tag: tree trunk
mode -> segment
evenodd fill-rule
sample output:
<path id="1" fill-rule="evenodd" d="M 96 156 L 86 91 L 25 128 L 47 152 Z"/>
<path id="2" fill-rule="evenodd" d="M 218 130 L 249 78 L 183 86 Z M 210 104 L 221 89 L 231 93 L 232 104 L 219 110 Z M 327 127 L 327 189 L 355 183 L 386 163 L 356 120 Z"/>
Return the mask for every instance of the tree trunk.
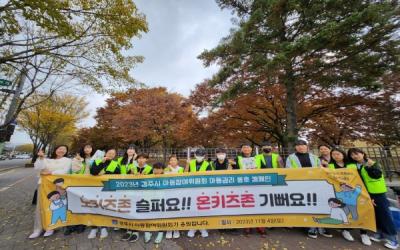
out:
<path id="1" fill-rule="evenodd" d="M 286 113 L 287 122 L 286 135 L 284 139 L 283 146 L 291 150 L 294 148 L 294 143 L 297 138 L 298 129 L 297 126 L 297 98 L 295 90 L 295 82 L 293 77 L 293 73 L 291 71 L 287 71 L 285 81 L 284 81 L 286 89 Z"/>

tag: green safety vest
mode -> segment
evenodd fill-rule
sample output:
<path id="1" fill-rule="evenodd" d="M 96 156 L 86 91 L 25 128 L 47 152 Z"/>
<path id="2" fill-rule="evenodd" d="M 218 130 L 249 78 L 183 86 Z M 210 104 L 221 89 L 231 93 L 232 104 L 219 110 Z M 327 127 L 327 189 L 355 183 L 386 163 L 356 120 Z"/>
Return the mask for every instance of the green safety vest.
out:
<path id="1" fill-rule="evenodd" d="M 345 168 L 351 169 L 353 169 L 357 170 L 357 165 L 353 163 L 349 163 L 351 164 L 347 164 L 346 163 Z M 329 169 L 335 169 L 335 167 L 333 163 L 329 163 L 328 166 Z"/>
<path id="2" fill-rule="evenodd" d="M 151 173 L 152 169 L 152 167 L 150 165 L 146 164 L 143 169 L 142 172 L 142 174 L 147 175 Z M 133 165 L 131 169 L 132 171 L 133 169 L 134 174 L 136 174 L 140 171 L 138 169 L 140 168 L 136 165 Z"/>
<path id="3" fill-rule="evenodd" d="M 123 157 L 119 157 L 118 160 L 118 162 L 121 174 L 125 174 L 124 175 L 128 173 L 129 171 L 133 170 L 134 166 L 134 162 L 130 163 L 127 165 L 122 164 L 122 161 Z"/>
<path id="4" fill-rule="evenodd" d="M 279 155 L 280 154 L 274 153 L 271 154 L 272 168 L 278 168 L 279 164 L 278 165 Z M 265 154 L 258 154 L 256 157 L 256 161 L 259 161 L 260 169 L 263 162 L 264 165 L 266 165 L 266 161 L 264 155 Z"/>
<path id="5" fill-rule="evenodd" d="M 173 171 L 171 167 L 166 167 L 164 170 L 164 172 L 169 173 L 167 172 L 172 172 Z M 179 174 L 184 172 L 184 168 L 179 166 L 178 167 L 178 172 Z"/>
<path id="6" fill-rule="evenodd" d="M 114 173 L 117 168 L 119 164 L 120 163 L 116 160 L 111 160 L 111 161 L 107 167 L 102 170 L 99 174 L 100 176 L 100 173 L 103 174 L 106 172 Z M 95 160 L 95 164 L 98 165 L 102 162 L 102 159 L 97 159 L 99 160 Z"/>
<path id="7" fill-rule="evenodd" d="M 256 168 L 257 169 L 261 169 L 261 160 L 258 160 L 259 157 L 257 156 L 254 157 Z M 238 161 L 239 169 L 243 169 L 243 164 L 242 159 L 243 161 L 243 156 L 238 155 L 238 157 L 237 155 Z"/>
<path id="8" fill-rule="evenodd" d="M 201 172 L 207 171 L 207 170 L 210 165 L 211 169 L 212 169 L 211 165 L 209 163 L 209 162 L 204 160 L 201 165 L 199 170 L 198 171 Z M 189 165 L 190 167 L 190 172 L 197 172 L 196 164 L 197 166 L 197 164 L 196 160 L 191 160 Z"/>
<path id="9" fill-rule="evenodd" d="M 289 155 L 289 159 L 291 163 L 292 168 L 299 168 L 299 165 L 298 167 L 297 163 L 293 157 L 293 155 Z M 314 160 L 313 158 L 315 166 L 318 166 L 318 159 L 319 161 L 318 157 L 317 157 L 313 155 L 312 158 L 313 156 Z M 314 166 L 309 166 L 312 167 Z"/>
<path id="10" fill-rule="evenodd" d="M 386 193 L 387 191 L 387 189 L 385 181 L 383 174 L 382 175 L 380 178 L 376 179 L 372 178 L 369 176 L 365 166 L 361 166 L 361 176 L 367 189 L 369 193 L 374 194 L 379 194 Z"/>
<path id="11" fill-rule="evenodd" d="M 80 170 L 73 172 L 73 174 L 84 174 L 86 169 L 86 164 L 84 160 L 82 163 L 82 166 Z"/>

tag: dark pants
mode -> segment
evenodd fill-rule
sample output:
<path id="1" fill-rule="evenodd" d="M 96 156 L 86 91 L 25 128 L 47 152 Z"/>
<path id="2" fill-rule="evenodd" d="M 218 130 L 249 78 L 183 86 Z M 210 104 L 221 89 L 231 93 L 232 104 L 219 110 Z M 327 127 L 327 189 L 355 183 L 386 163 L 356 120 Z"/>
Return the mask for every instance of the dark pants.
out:
<path id="1" fill-rule="evenodd" d="M 387 239 L 392 240 L 397 240 L 397 233 L 396 229 L 391 212 L 389 209 L 389 202 L 385 194 L 385 193 L 381 194 L 370 194 L 371 199 L 373 199 L 376 205 L 374 208 L 375 210 L 376 223 L 377 227 L 377 232 Z"/>

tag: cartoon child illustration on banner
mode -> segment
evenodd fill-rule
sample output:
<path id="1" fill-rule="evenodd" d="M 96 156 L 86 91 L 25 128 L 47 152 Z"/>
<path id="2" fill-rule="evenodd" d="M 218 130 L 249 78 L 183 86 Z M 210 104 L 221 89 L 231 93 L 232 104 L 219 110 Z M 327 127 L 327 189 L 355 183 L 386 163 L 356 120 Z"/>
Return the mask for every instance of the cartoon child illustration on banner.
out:
<path id="1" fill-rule="evenodd" d="M 335 198 L 330 198 L 328 201 L 329 205 L 331 208 L 330 217 L 320 218 L 313 218 L 314 222 L 325 224 L 349 224 L 349 214 L 353 220 L 358 220 L 357 203 L 359 197 L 361 193 L 361 186 L 357 184 L 355 188 L 345 183 L 340 183 L 340 188 L 341 188 L 339 192 L 335 192 Z"/>
<path id="2" fill-rule="evenodd" d="M 60 178 L 58 178 L 53 182 L 56 186 L 56 190 L 51 192 L 47 195 L 47 197 L 50 201 L 51 219 L 51 226 L 56 224 L 60 219 L 61 223 L 66 223 L 67 215 L 67 201 L 66 192 L 64 188 L 62 187 L 64 183 L 64 179 Z"/>

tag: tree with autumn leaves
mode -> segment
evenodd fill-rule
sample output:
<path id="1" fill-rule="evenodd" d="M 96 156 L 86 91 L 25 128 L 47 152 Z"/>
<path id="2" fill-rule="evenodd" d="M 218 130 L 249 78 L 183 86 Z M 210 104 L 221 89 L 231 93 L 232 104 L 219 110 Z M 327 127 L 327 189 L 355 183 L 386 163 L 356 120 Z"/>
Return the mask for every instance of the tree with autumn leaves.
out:
<path id="1" fill-rule="evenodd" d="M 139 147 L 144 148 L 152 148 L 157 147 L 165 150 L 170 147 L 182 147 L 191 143 L 191 130 L 195 125 L 196 121 L 196 117 L 186 99 L 177 93 L 170 93 L 164 88 L 160 87 L 158 88 L 153 88 L 131 89 L 122 93 L 114 93 L 106 102 L 106 106 L 97 110 L 96 120 L 97 124 L 92 128 L 81 129 L 79 136 L 76 139 L 75 146 L 79 147 L 85 143 L 91 143 L 97 148 L 104 148 L 112 146 L 119 148 L 125 148 L 130 144 L 134 144 Z"/>

